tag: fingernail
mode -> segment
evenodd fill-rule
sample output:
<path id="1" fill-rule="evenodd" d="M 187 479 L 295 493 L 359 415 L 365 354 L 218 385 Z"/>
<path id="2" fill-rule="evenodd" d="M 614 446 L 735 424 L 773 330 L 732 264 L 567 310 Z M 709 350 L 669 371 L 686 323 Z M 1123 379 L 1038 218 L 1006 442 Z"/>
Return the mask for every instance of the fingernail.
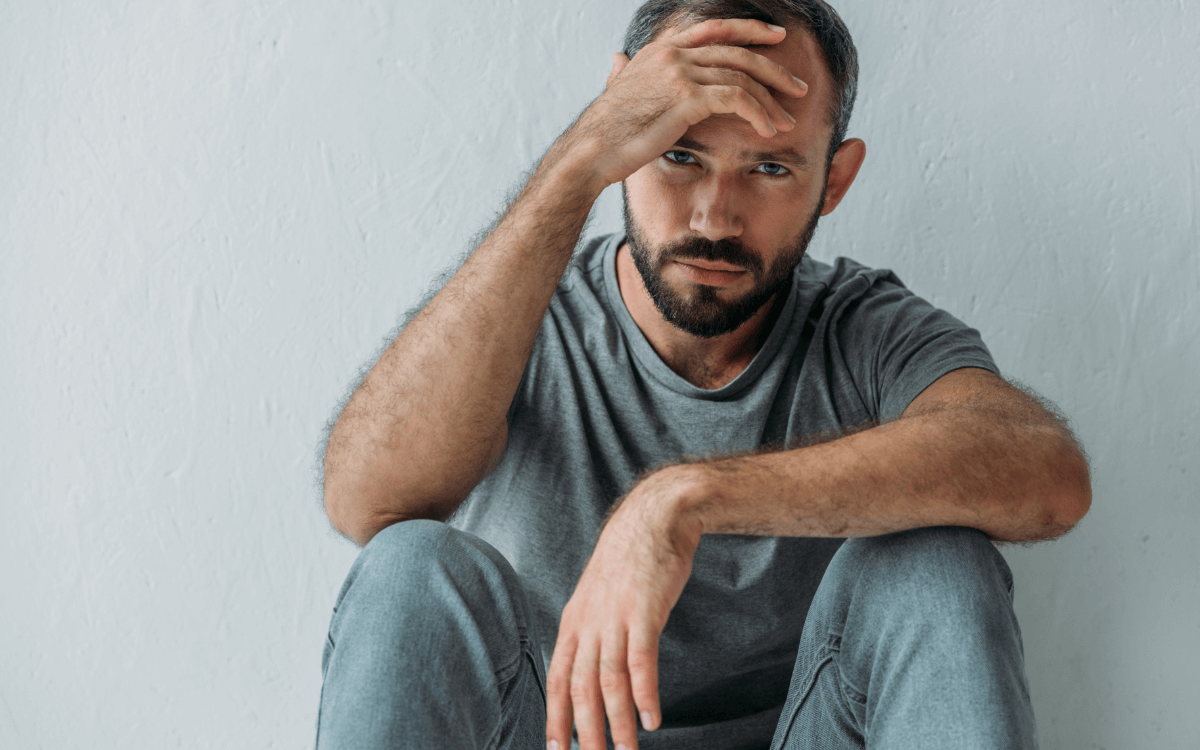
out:
<path id="1" fill-rule="evenodd" d="M 769 29 L 774 32 L 785 32 L 784 28 L 780 26 L 768 24 Z"/>
<path id="2" fill-rule="evenodd" d="M 559 743 L 555 740 L 550 740 L 547 745 L 547 750 L 559 750 Z"/>
<path id="3" fill-rule="evenodd" d="M 640 715 L 641 721 L 644 729 L 649 730 L 651 729 L 651 724 L 652 718 L 649 712 L 643 711 Z"/>
<path id="4" fill-rule="evenodd" d="M 795 126 L 796 122 L 795 118 L 785 111 L 784 113 L 788 120 Z"/>
<path id="5" fill-rule="evenodd" d="M 808 87 L 807 83 L 798 78 L 793 77 L 798 86 L 800 86 L 804 91 L 808 91 Z"/>
<path id="6" fill-rule="evenodd" d="M 622 744 L 617 744 L 616 746 L 616 750 L 628 750 L 630 749 L 626 746 Z"/>

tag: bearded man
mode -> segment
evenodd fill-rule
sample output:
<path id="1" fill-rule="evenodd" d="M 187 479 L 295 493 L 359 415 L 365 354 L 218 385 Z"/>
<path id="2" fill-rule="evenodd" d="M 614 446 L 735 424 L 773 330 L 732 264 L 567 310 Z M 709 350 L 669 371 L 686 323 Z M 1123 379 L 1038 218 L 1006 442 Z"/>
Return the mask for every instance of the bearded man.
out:
<path id="1" fill-rule="evenodd" d="M 1060 535 L 1085 515 L 1091 501 L 1087 462 L 1067 427 L 1043 402 L 1005 383 L 977 332 L 909 292 L 894 275 L 841 258 L 829 265 L 804 256 L 820 217 L 836 209 L 864 161 L 865 144 L 846 135 L 856 88 L 856 52 L 842 20 L 821 0 L 652 0 L 637 11 L 602 95 L 558 138 L 482 244 L 382 353 L 339 415 L 325 452 L 325 506 L 335 528 L 364 547 L 337 600 L 325 650 L 317 746 L 324 748 L 602 748 L 1024 748 L 1037 746 L 1008 568 L 990 540 L 1029 541 Z M 589 240 L 570 263 L 590 209 L 605 186 L 622 183 L 626 232 Z"/>

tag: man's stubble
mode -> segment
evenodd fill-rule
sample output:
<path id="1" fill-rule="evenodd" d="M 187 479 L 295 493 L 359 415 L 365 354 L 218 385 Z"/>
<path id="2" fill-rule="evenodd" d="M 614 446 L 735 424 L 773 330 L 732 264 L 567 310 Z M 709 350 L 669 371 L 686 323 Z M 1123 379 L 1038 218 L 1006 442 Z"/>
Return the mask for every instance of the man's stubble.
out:
<path id="1" fill-rule="evenodd" d="M 626 237 L 632 259 L 656 308 L 670 324 L 699 338 L 711 338 L 734 331 L 750 318 L 777 293 L 787 288 L 794 268 L 800 263 L 815 233 L 823 204 L 822 200 L 797 236 L 766 270 L 761 257 L 745 249 L 740 240 L 733 238 L 714 241 L 694 236 L 652 251 L 630 210 L 627 193 L 622 183 L 622 198 Z M 755 287 L 736 300 L 722 301 L 715 287 L 694 284 L 691 296 L 680 294 L 665 282 L 662 271 L 669 262 L 687 259 L 705 260 L 729 263 L 742 267 L 756 278 Z"/>

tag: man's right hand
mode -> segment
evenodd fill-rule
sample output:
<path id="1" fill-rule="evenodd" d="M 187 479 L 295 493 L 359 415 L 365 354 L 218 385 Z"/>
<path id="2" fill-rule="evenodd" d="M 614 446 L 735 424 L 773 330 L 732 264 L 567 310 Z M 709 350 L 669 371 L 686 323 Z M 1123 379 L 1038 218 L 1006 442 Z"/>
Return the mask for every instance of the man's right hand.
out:
<path id="1" fill-rule="evenodd" d="M 708 20 L 682 29 L 667 29 L 659 39 L 647 45 L 631 60 L 623 54 L 614 55 L 614 66 L 604 93 L 589 106 L 569 132 L 569 137 L 583 139 L 597 156 L 592 165 L 603 184 L 618 183 L 671 148 L 691 127 L 714 114 L 735 114 L 750 123 L 761 137 L 772 137 L 779 131 L 790 131 L 796 124 L 767 88 L 792 97 L 804 97 L 809 87 L 778 64 L 741 45 L 774 45 L 785 39 L 785 29 L 750 19 Z"/>

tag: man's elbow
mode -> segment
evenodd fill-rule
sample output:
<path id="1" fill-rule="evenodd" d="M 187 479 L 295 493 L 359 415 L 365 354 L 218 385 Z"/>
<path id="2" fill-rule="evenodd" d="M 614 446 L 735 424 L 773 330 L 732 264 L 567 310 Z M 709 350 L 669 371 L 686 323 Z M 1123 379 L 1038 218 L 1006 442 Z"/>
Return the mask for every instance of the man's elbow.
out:
<path id="1" fill-rule="evenodd" d="M 1081 450 L 1073 444 L 1064 446 L 1056 452 L 1052 462 L 1050 489 L 1047 506 L 1048 526 L 1054 531 L 1056 536 L 1070 530 L 1086 515 L 1090 508 L 1092 500 L 1092 492 L 1088 462 Z"/>
<path id="2" fill-rule="evenodd" d="M 336 475 L 331 477 L 327 471 L 324 492 L 324 506 L 331 525 L 342 535 L 359 546 L 365 546 L 376 534 L 393 524 L 408 520 L 421 519 L 445 521 L 465 498 L 465 493 L 456 493 L 454 497 L 436 496 L 431 492 L 395 490 L 395 483 L 354 482 Z"/>
<path id="3" fill-rule="evenodd" d="M 380 531 L 392 524 L 406 519 L 394 514 L 385 515 L 371 510 L 373 503 L 363 503 L 361 497 L 346 491 L 335 483 L 327 481 L 324 494 L 324 505 L 329 521 L 336 531 L 360 547 L 364 546 Z"/>

